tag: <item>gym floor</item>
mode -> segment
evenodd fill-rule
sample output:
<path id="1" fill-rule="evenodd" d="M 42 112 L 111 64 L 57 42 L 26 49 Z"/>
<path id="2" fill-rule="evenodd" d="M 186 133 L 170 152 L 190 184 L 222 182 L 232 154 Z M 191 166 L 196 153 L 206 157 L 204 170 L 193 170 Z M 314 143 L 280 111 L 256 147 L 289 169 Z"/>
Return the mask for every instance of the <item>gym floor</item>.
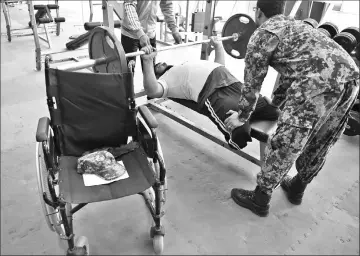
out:
<path id="1" fill-rule="evenodd" d="M 261 218 L 235 204 L 230 197 L 232 187 L 254 188 L 259 167 L 253 164 L 158 113 L 153 113 L 159 123 L 158 134 L 163 150 L 168 172 L 168 190 L 163 221 L 166 230 L 164 254 L 337 254 L 342 255 L 359 254 L 359 137 L 342 136 L 329 155 L 323 170 L 309 186 L 302 205 L 294 206 L 287 201 L 282 190 L 278 188 L 273 195 L 270 214 L 267 218 Z M 62 254 L 57 242 L 57 236 L 48 229 L 41 208 L 37 186 L 35 160 L 35 134 L 38 118 L 48 115 L 46 103 L 44 73 L 35 71 L 35 57 L 33 37 L 15 37 L 10 44 L 2 33 L 6 33 L 4 18 L 1 14 L 1 228 L 1 255 Z M 153 254 L 152 242 L 149 237 L 151 218 L 141 196 L 135 195 L 121 199 L 88 205 L 74 215 L 74 234 L 88 236 L 91 254 L 113 255 L 118 254 Z M 53 50 L 63 49 L 70 35 L 83 32 L 73 25 L 80 24 L 78 11 L 67 2 L 60 9 L 67 21 L 61 25 L 63 30 L 59 37 L 52 34 Z M 200 58 L 200 46 L 159 53 L 158 60 L 176 64 L 188 60 Z M 220 134 L 210 121 L 172 102 L 172 107 L 198 125 Z M 23 27 L 29 22 L 26 4 L 10 8 L 13 28 Z M 242 82 L 244 65 L 242 61 L 227 57 L 227 65 Z M 276 75 L 272 70 L 266 79 L 263 94 L 270 95 Z M 137 91 L 142 87 L 142 74 L 138 61 L 135 82 Z M 258 154 L 259 149 L 258 142 L 254 140 L 244 151 Z M 42 44 L 43 51 L 47 51 L 46 45 Z M 63 58 L 67 53 L 53 58 Z M 139 105 L 145 99 L 138 99 Z M 289 174 L 297 172 L 293 168 Z"/>

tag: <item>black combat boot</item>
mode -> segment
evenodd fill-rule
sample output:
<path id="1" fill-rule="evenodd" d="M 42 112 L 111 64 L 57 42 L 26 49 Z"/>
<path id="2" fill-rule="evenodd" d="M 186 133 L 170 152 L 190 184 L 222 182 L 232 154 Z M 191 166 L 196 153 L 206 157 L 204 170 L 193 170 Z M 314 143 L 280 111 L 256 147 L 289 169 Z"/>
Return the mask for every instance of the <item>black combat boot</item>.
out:
<path id="1" fill-rule="evenodd" d="M 300 179 L 299 175 L 297 175 L 293 177 L 286 175 L 282 182 L 281 181 L 281 186 L 284 190 L 286 194 L 288 199 L 292 204 L 299 205 L 301 204 L 303 195 L 307 184 L 303 183 Z"/>
<path id="2" fill-rule="evenodd" d="M 239 205 L 250 210 L 254 213 L 261 217 L 265 217 L 268 216 L 270 206 L 269 201 L 270 203 L 271 196 L 262 191 L 261 190 L 259 186 L 258 185 L 254 191 L 252 191 L 241 189 L 235 189 L 237 188 L 232 189 L 231 194 L 232 199 Z"/>

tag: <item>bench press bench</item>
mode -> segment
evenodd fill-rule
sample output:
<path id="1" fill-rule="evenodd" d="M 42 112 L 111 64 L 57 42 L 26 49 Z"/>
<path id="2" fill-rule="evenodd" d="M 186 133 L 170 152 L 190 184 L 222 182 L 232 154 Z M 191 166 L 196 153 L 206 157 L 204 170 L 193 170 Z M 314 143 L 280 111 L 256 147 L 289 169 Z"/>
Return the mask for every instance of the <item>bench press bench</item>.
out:
<path id="1" fill-rule="evenodd" d="M 266 146 L 269 135 L 276 130 L 276 125 L 277 121 L 255 121 L 250 123 L 251 127 L 251 137 L 259 141 L 260 145 L 260 159 L 254 156 L 241 150 L 236 150 L 230 147 L 226 141 L 220 136 L 216 135 L 209 131 L 203 128 L 198 127 L 191 121 L 172 110 L 170 107 L 162 105 L 161 103 L 170 100 L 188 108 L 198 113 L 197 109 L 197 105 L 195 102 L 188 100 L 169 98 L 165 99 L 157 99 L 151 100 L 146 104 L 149 108 L 162 114 L 179 123 L 203 136 L 210 140 L 242 157 L 255 164 L 261 166 L 262 164 L 264 151 Z"/>

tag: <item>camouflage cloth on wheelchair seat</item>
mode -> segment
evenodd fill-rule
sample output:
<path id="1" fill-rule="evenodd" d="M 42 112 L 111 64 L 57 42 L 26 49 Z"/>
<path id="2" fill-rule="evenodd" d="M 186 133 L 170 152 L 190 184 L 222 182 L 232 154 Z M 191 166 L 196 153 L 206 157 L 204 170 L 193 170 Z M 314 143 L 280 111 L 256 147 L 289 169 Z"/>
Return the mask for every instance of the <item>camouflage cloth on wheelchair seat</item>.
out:
<path id="1" fill-rule="evenodd" d="M 112 147 L 103 148 L 85 152 L 82 157 L 79 158 L 77 162 L 77 172 L 80 174 L 94 174 L 108 181 L 114 180 L 124 174 L 126 170 L 125 170 L 123 166 L 116 161 L 116 159 L 123 155 L 131 152 L 140 146 L 137 142 L 130 142 L 130 143 L 119 147 L 111 148 Z"/>

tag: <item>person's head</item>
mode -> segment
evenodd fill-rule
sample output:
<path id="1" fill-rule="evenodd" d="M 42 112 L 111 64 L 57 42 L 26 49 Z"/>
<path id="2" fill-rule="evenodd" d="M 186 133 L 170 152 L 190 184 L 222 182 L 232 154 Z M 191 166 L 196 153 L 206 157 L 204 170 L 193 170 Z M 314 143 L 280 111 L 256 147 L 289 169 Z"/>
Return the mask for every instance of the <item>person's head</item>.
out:
<path id="1" fill-rule="evenodd" d="M 285 5 L 285 0 L 258 0 L 257 3 L 256 11 L 255 16 L 255 23 L 259 26 L 261 25 L 270 18 L 276 15 L 282 14 L 284 13 Z"/>
<path id="2" fill-rule="evenodd" d="M 167 71 L 174 66 L 170 65 L 166 64 L 168 63 L 162 62 L 157 63 L 154 67 L 154 70 L 156 78 L 158 79 L 160 77 Z"/>

